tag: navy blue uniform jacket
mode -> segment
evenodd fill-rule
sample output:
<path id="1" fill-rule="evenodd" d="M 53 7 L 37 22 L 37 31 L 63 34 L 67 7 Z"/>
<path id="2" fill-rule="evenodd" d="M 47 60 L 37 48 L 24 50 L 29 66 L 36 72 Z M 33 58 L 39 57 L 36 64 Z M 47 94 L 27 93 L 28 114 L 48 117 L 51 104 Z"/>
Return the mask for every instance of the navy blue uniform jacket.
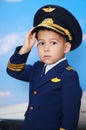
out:
<path id="1" fill-rule="evenodd" d="M 36 62 L 33 66 L 31 65 L 27 65 L 25 64 L 28 57 L 28 53 L 23 55 L 19 55 L 18 53 L 18 49 L 20 48 L 17 48 L 15 52 L 11 57 L 8 63 L 7 73 L 13 77 L 23 81 L 29 82 L 30 83 L 29 98 L 29 104 L 27 110 L 25 114 L 24 126 L 24 130 L 60 130 L 60 128 L 63 128 L 67 130 L 76 130 L 79 117 L 79 113 L 81 100 L 82 91 L 79 82 L 79 80 L 77 72 L 70 67 L 67 61 L 68 60 L 65 60 L 60 63 L 47 72 L 47 73 L 44 77 L 40 78 L 41 77 L 41 73 L 44 65 L 44 63 L 40 61 Z"/>

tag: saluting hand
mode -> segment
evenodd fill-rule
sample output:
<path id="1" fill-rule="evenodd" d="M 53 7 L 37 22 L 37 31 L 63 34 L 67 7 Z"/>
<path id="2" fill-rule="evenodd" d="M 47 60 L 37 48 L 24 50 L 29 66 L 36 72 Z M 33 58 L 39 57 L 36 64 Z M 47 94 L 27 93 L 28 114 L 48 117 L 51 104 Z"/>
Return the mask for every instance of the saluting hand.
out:
<path id="1" fill-rule="evenodd" d="M 28 33 L 26 36 L 24 43 L 24 44 L 21 49 L 20 48 L 19 54 L 23 54 L 29 52 L 31 50 L 35 43 L 36 39 L 35 37 L 36 33 L 34 33 L 32 34 L 33 27 Z"/>

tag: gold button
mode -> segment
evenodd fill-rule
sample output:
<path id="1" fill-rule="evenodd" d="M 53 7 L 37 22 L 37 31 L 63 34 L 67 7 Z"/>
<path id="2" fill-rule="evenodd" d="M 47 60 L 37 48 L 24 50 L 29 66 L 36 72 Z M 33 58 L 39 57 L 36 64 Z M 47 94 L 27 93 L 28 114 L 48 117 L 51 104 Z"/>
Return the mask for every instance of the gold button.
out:
<path id="1" fill-rule="evenodd" d="M 32 112 L 33 108 L 31 105 L 29 108 Z"/>
<path id="2" fill-rule="evenodd" d="M 34 91 L 33 94 L 36 95 L 37 95 L 37 91 Z"/>

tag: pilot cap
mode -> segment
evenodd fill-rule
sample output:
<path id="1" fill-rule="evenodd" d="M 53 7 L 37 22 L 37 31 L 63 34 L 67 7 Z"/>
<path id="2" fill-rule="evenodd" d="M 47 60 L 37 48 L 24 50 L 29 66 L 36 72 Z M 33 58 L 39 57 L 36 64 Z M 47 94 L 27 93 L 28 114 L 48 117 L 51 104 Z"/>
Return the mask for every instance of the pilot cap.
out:
<path id="1" fill-rule="evenodd" d="M 77 48 L 81 44 L 82 40 L 82 30 L 78 21 L 74 16 L 72 13 L 71 13 L 66 9 L 60 6 L 56 5 L 46 5 L 42 7 L 36 12 L 36 14 L 34 16 L 33 25 L 34 29 L 33 29 L 32 33 L 36 32 L 38 29 L 43 28 L 50 29 L 60 34 L 68 39 L 68 40 L 71 44 L 71 50 L 73 50 Z"/>

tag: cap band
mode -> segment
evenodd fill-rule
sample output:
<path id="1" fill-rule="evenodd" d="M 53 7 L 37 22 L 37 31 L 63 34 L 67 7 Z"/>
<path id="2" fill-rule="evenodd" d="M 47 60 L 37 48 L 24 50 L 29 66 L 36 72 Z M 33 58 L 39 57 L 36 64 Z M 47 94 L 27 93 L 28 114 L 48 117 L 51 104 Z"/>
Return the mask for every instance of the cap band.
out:
<path id="1" fill-rule="evenodd" d="M 55 24 L 52 18 L 47 18 L 45 19 L 39 24 L 36 26 L 38 27 L 42 26 L 51 28 L 52 29 L 63 35 L 66 35 L 70 41 L 72 41 L 72 37 L 69 31 L 69 30 L 64 28 L 59 25 Z"/>

